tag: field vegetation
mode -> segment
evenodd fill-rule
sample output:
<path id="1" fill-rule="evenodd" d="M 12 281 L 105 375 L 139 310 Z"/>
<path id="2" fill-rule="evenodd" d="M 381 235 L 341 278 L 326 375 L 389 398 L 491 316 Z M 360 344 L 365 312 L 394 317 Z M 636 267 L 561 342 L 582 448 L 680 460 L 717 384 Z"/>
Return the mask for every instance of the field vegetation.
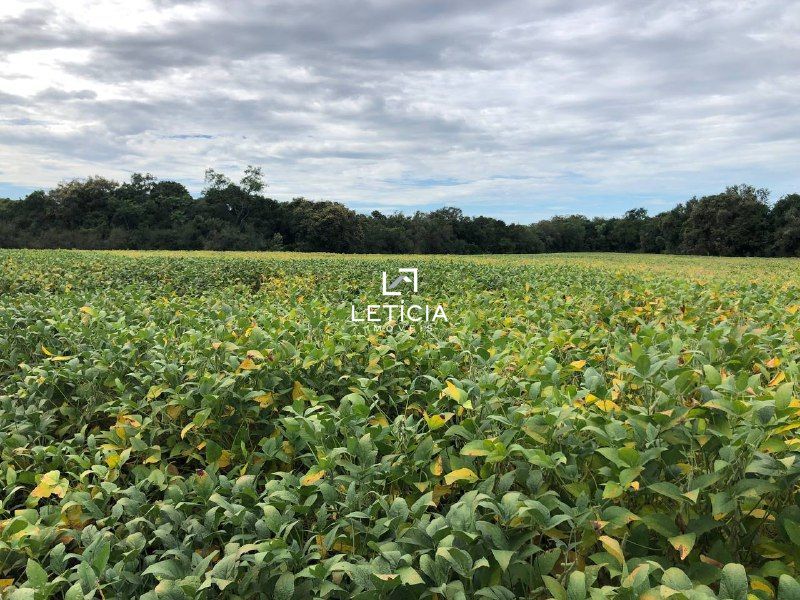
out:
<path id="1" fill-rule="evenodd" d="M 592 598 L 800 598 L 800 556 L 798 346 L 800 342 L 800 268 L 792 259 L 724 259 L 590 254 L 501 257 L 350 256 L 293 254 L 40 251 L 0 250 L 0 586 L 11 599 L 147 598 L 551 598 L 569 600 Z M 449 322 L 382 324 L 350 323 L 351 306 L 381 302 L 381 272 L 411 266 L 419 268 L 419 291 L 405 300 L 445 306 Z"/>

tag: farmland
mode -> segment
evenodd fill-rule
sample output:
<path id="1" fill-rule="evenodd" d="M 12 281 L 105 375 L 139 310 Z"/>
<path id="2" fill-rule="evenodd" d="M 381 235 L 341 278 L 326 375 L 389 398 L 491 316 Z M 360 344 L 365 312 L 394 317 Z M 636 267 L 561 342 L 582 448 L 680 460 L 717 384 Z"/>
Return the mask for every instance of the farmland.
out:
<path id="1" fill-rule="evenodd" d="M 633 598 L 800 598 L 800 503 L 798 499 L 800 403 L 796 396 L 800 334 L 800 263 L 790 259 L 735 259 L 587 254 L 493 257 L 396 257 L 274 253 L 1 251 L 0 272 L 0 583 L 11 598 L 281 598 Z M 381 302 L 381 273 L 411 266 L 419 268 L 419 292 L 403 291 L 404 301 L 446 308 L 447 321 L 384 323 L 352 322 L 353 309 Z"/>

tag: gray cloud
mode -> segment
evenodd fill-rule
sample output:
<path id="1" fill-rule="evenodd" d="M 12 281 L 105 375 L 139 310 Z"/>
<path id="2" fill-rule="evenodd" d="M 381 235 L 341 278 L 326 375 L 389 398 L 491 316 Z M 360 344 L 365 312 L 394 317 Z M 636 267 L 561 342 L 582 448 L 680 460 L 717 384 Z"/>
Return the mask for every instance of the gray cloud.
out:
<path id="1" fill-rule="evenodd" d="M 278 199 L 301 195 L 340 200 L 362 210 L 430 208 L 448 204 L 526 222 L 569 206 L 568 212 L 615 213 L 641 203 L 656 211 L 693 194 L 716 191 L 722 174 L 772 187 L 778 193 L 799 189 L 800 117 L 797 100 L 800 89 L 800 6 L 778 1 L 693 3 L 622 1 L 595 3 L 526 0 L 425 2 L 421 0 L 323 2 L 310 0 L 251 2 L 141 0 L 124 4 L 130 15 L 101 10 L 110 2 L 95 2 L 87 17 L 51 0 L 38 0 L 0 17 L 0 180 L 19 186 L 53 185 L 53 178 L 103 173 L 120 177 L 139 169 L 193 183 L 206 166 L 239 171 L 248 163 L 262 163 Z"/>

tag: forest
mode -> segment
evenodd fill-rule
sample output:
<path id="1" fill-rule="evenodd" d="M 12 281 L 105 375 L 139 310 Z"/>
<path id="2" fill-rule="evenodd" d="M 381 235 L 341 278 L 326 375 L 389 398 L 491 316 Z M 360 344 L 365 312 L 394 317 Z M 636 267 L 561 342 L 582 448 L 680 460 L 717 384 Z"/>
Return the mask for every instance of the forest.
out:
<path id="1" fill-rule="evenodd" d="M 670 210 L 651 216 L 642 208 L 631 209 L 619 217 L 558 216 L 530 224 L 516 224 L 485 216 L 465 216 L 459 208 L 447 207 L 429 212 L 383 214 L 378 211 L 363 215 L 338 202 L 297 199 L 283 203 L 265 196 L 266 185 L 261 168 L 249 166 L 238 183 L 211 169 L 206 171 L 206 187 L 197 199 L 181 183 L 136 173 L 124 184 L 99 176 L 63 182 L 49 191 L 37 190 L 18 200 L 0 198 L 0 247 L 19 248 L 270 250 L 321 251 L 344 253 L 494 254 L 592 251 L 733 256 L 800 256 L 800 194 L 788 194 L 771 203 L 769 191 L 744 184 L 731 186 L 718 194 L 692 198 Z"/>

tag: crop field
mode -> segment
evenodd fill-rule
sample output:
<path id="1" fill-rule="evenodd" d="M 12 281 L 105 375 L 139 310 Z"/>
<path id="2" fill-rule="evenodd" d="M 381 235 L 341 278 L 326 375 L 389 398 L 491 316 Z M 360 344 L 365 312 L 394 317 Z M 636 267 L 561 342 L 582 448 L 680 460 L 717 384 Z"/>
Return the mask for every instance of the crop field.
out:
<path id="1" fill-rule="evenodd" d="M 730 259 L 589 254 L 504 257 L 343 256 L 302 254 L 33 251 L 0 250 L 0 593 L 14 599 L 77 598 L 460 598 L 581 600 L 585 598 L 800 598 L 800 402 L 797 391 L 800 332 L 800 262 L 776 259 Z M 383 305 L 382 272 L 391 280 L 404 267 L 418 268 L 418 291 L 403 279 L 392 302 L 443 307 L 448 320 L 361 322 L 370 304 Z"/>

